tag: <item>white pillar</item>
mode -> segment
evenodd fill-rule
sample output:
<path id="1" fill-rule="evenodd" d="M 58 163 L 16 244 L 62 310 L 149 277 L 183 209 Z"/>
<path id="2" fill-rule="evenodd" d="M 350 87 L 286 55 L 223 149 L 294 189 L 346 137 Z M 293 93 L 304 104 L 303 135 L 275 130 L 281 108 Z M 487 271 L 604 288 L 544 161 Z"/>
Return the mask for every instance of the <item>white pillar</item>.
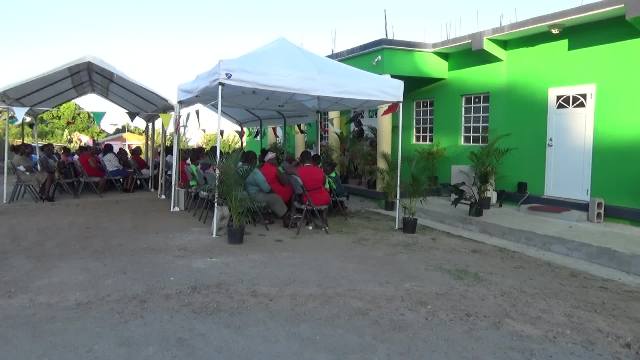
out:
<path id="1" fill-rule="evenodd" d="M 173 147 L 173 159 L 172 170 L 171 193 L 171 203 L 170 207 L 171 211 L 179 211 L 176 205 L 176 199 L 175 195 L 176 189 L 176 181 L 178 174 L 178 165 L 180 161 L 179 147 L 180 123 L 180 104 L 178 103 L 175 108 L 174 119 Z"/>
<path id="2" fill-rule="evenodd" d="M 329 145 L 333 148 L 335 156 L 334 160 L 337 161 L 340 155 L 340 142 L 338 136 L 336 132 L 341 132 L 341 127 L 342 123 L 340 115 L 341 115 L 340 111 L 336 111 L 334 112 L 329 112 L 329 120 L 333 125 L 333 130 L 329 128 Z"/>
<path id="3" fill-rule="evenodd" d="M 403 104 L 404 103 L 400 102 L 399 107 L 399 115 L 398 138 L 398 148 L 397 171 L 397 184 L 396 207 L 396 230 L 400 228 L 400 192 L 401 172 L 402 150 L 402 141 L 403 119 Z"/>
<path id="4" fill-rule="evenodd" d="M 299 132 L 296 126 L 295 133 L 295 152 L 294 157 L 298 157 L 299 156 L 301 152 L 305 150 L 305 135 Z"/>
<path id="5" fill-rule="evenodd" d="M 377 166 L 383 169 L 386 165 L 382 158 L 382 154 L 385 153 L 391 154 L 392 148 L 392 119 L 393 115 L 389 114 L 382 116 L 383 112 L 387 109 L 389 105 L 378 106 L 377 129 Z M 382 185 L 379 176 L 376 183 L 379 191 Z"/>
<path id="6" fill-rule="evenodd" d="M 151 123 L 151 135 L 150 140 L 151 146 L 150 157 L 151 161 L 149 162 L 148 162 L 150 170 L 149 186 L 149 190 L 152 191 L 154 190 L 154 181 L 155 159 L 155 121 L 154 119 Z"/>

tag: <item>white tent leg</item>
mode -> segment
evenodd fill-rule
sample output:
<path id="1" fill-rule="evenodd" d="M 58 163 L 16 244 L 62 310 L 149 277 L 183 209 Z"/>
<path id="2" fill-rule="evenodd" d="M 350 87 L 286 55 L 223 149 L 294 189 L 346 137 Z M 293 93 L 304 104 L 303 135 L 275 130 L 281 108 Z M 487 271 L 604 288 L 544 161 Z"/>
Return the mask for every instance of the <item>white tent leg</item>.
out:
<path id="1" fill-rule="evenodd" d="M 165 178 L 164 174 L 165 170 L 165 162 L 166 164 L 165 157 L 166 157 L 165 150 L 166 145 L 165 134 L 165 128 L 163 123 L 161 123 L 161 132 L 160 155 L 159 167 L 158 176 L 158 197 L 164 200 Z"/>
<path id="2" fill-rule="evenodd" d="M 148 162 L 150 170 L 149 187 L 149 189 L 152 193 L 154 190 L 154 181 L 155 159 L 155 119 L 151 124 L 150 147 L 151 145 L 150 157 L 150 161 Z"/>
<path id="3" fill-rule="evenodd" d="M 4 149 L 5 153 L 4 158 L 4 162 L 3 195 L 3 203 L 6 204 L 7 202 L 7 186 L 8 168 L 8 164 L 9 158 L 8 153 L 9 145 L 8 147 L 9 135 L 9 116 L 7 116 L 5 122 L 5 140 Z"/>
<path id="4" fill-rule="evenodd" d="M 218 214 L 218 202 L 219 190 L 218 192 L 220 173 L 219 169 L 221 145 L 220 126 L 221 122 L 222 102 L 222 84 L 218 83 L 218 101 L 217 105 L 218 110 L 217 117 L 217 128 L 216 132 L 217 136 L 216 153 L 216 184 L 214 194 L 214 212 L 212 224 L 212 236 L 217 238 Z"/>
<path id="5" fill-rule="evenodd" d="M 175 191 L 176 193 L 177 166 L 180 161 L 179 150 L 178 141 L 179 143 L 180 123 L 180 104 L 177 104 L 175 109 L 174 118 L 173 148 L 172 180 L 171 183 L 171 200 L 170 211 L 178 211 L 176 204 Z"/>
<path id="6" fill-rule="evenodd" d="M 402 140 L 403 118 L 403 104 L 404 103 L 400 102 L 399 107 L 399 116 L 398 139 L 398 148 L 397 171 L 397 181 L 396 212 L 396 221 L 395 228 L 396 230 L 400 228 L 400 190 L 401 168 L 402 146 Z"/>

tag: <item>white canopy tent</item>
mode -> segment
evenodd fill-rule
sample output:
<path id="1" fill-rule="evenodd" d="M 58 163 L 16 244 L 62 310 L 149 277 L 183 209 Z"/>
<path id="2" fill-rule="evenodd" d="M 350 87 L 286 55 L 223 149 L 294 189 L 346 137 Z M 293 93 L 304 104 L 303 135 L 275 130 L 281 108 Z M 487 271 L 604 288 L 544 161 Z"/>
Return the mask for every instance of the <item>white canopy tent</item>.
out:
<path id="1" fill-rule="evenodd" d="M 312 53 L 281 38 L 247 54 L 232 60 L 222 60 L 212 69 L 197 76 L 195 80 L 178 87 L 178 108 L 200 103 L 218 111 L 218 123 L 223 115 L 242 126 L 268 125 L 273 126 L 300 123 L 315 122 L 317 112 L 348 110 L 364 110 L 391 103 L 402 103 L 404 86 L 402 81 L 386 76 L 382 76 L 367 72 Z M 213 224 L 212 228 L 213 236 L 217 236 L 217 211 L 218 195 L 216 190 Z M 172 186 L 172 207 L 175 206 L 175 176 L 176 172 L 174 167 Z M 400 128 L 402 125 L 402 106 L 400 107 Z M 218 136 L 218 160 L 220 148 L 220 136 Z M 398 158 L 400 163 L 401 142 L 400 142 Z M 397 212 L 396 227 L 399 223 L 399 212 Z"/>
<path id="2" fill-rule="evenodd" d="M 19 83 L 10 85 L 0 90 L 0 106 L 30 108 L 28 114 L 35 116 L 49 109 L 88 94 L 95 94 L 106 99 L 143 119 L 155 129 L 154 124 L 160 113 L 166 113 L 172 111 L 175 107 L 168 100 L 128 77 L 102 60 L 94 57 L 84 57 Z M 5 141 L 4 194 L 4 202 L 6 202 L 7 160 L 8 135 Z M 5 133 L 8 134 L 8 124 Z"/>

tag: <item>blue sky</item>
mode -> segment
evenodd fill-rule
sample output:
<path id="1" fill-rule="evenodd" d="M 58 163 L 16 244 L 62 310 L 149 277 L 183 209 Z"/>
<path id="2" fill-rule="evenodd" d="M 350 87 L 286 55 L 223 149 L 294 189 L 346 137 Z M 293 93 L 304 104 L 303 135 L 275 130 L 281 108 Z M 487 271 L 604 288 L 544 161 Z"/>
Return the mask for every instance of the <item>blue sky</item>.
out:
<path id="1" fill-rule="evenodd" d="M 384 1 L 378 0 L 360 1 L 336 0 L 310 1 L 245 1 L 187 0 L 175 1 L 143 0 L 59 0 L 21 0 L 8 2 L 3 7 L 3 35 L 2 44 L 4 56 L 0 57 L 0 87 L 28 78 L 85 55 L 100 57 L 129 76 L 172 100 L 176 98 L 176 87 L 215 65 L 219 59 L 238 56 L 282 36 L 318 54 L 330 54 L 332 46 L 332 32 L 336 32 L 336 51 L 343 50 L 384 36 L 383 10 L 387 9 L 390 37 L 393 33 L 396 39 L 432 42 L 442 40 L 444 24 L 450 24 L 454 36 L 498 26 L 502 15 L 504 23 L 520 20 L 592 2 L 588 0 L 496 0 L 474 1 L 451 0 L 443 1 Z M 80 105 L 102 107 L 108 106 L 97 101 Z"/>

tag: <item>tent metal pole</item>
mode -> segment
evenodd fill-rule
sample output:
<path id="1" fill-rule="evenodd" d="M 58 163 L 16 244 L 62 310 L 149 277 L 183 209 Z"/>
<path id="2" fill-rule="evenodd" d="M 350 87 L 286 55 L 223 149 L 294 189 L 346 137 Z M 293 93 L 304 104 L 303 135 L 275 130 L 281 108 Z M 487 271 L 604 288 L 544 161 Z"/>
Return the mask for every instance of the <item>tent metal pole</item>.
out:
<path id="1" fill-rule="evenodd" d="M 212 224 L 212 236 L 217 238 L 218 214 L 219 190 L 220 167 L 219 166 L 220 162 L 221 140 L 220 131 L 222 108 L 222 83 L 218 82 L 218 92 L 217 121 L 216 132 L 217 136 L 216 153 L 216 181 L 214 195 L 214 212 Z"/>
<path id="2" fill-rule="evenodd" d="M 259 118 L 260 134 L 260 151 L 262 151 L 263 147 L 263 122 L 261 118 Z"/>
<path id="3" fill-rule="evenodd" d="M 317 153 L 320 154 L 321 152 L 321 130 L 322 132 L 321 125 L 321 120 L 320 122 L 321 113 L 319 112 L 317 112 L 317 117 L 316 121 L 317 129 Z"/>
<path id="4" fill-rule="evenodd" d="M 176 206 L 176 201 L 175 194 L 176 192 L 177 166 L 180 161 L 179 148 L 178 146 L 180 129 L 180 104 L 178 103 L 175 108 L 174 119 L 173 146 L 173 156 L 171 190 L 171 196 L 170 211 L 179 211 Z"/>
<path id="5" fill-rule="evenodd" d="M 396 224 L 395 228 L 397 231 L 400 227 L 400 188 L 401 170 L 402 148 L 402 140 L 403 118 L 403 104 L 404 103 L 400 102 L 399 107 L 399 116 L 398 139 L 398 148 L 397 171 L 397 176 L 396 213 Z"/>
<path id="6" fill-rule="evenodd" d="M 283 134 L 282 146 L 284 150 L 285 154 L 282 155 L 286 156 L 287 152 L 287 147 L 286 149 L 287 142 L 287 138 L 286 134 L 287 128 L 287 121 L 286 117 L 282 112 L 278 111 L 277 113 L 282 117 L 283 121 L 283 130 L 282 134 Z"/>
<path id="7" fill-rule="evenodd" d="M 149 186 L 149 190 L 153 192 L 154 190 L 154 181 L 155 159 L 155 120 L 151 122 L 151 135 L 150 140 L 151 146 L 150 157 L 151 161 L 149 162 L 148 162 L 150 170 Z"/>
<path id="8" fill-rule="evenodd" d="M 9 140 L 9 117 L 7 114 L 5 121 L 5 133 L 4 156 L 4 171 L 3 176 L 4 174 L 3 183 L 3 203 L 6 204 L 7 202 L 7 187 L 8 167 L 8 163 L 9 159 L 8 152 L 9 148 L 8 144 Z"/>
<path id="9" fill-rule="evenodd" d="M 165 178 L 164 174 L 165 170 L 165 162 L 166 164 L 165 157 L 166 157 L 165 150 L 166 146 L 165 133 L 165 129 L 164 125 L 161 120 L 161 142 L 159 146 L 161 146 L 160 151 L 159 167 L 158 178 L 158 197 L 164 200 Z"/>

